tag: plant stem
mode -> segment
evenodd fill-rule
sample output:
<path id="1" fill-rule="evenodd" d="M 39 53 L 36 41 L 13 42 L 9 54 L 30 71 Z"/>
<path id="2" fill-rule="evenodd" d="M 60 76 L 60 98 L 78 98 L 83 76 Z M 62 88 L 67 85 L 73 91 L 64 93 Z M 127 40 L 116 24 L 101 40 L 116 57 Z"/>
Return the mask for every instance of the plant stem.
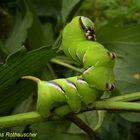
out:
<path id="1" fill-rule="evenodd" d="M 115 101 L 116 102 L 112 101 L 96 101 L 93 108 L 92 109 L 92 110 L 96 109 L 97 110 L 106 110 L 121 111 L 129 111 L 136 112 L 140 112 L 140 103 L 133 103 L 129 102 Z"/>
<path id="2" fill-rule="evenodd" d="M 54 58 L 50 61 L 52 62 L 60 65 L 71 69 L 78 72 L 82 73 L 83 71 L 82 70 L 71 65 L 63 62 L 58 59 Z"/>
<path id="3" fill-rule="evenodd" d="M 38 122 L 46 121 L 48 119 L 43 119 L 38 112 L 34 111 L 36 112 L 31 112 L 19 114 L 7 116 L 0 117 L 0 128 L 15 126 L 20 125 L 28 124 L 32 124 Z M 82 109 L 80 113 L 88 111 L 97 110 L 104 110 L 121 111 L 125 111 L 140 112 L 140 103 L 123 102 L 121 101 L 112 101 L 106 100 L 104 101 L 97 101 L 94 103 L 94 107 L 91 109 L 87 109 L 87 108 Z M 66 110 L 65 112 L 69 113 L 67 114 L 71 113 L 70 109 L 69 111 Z M 63 109 L 67 109 L 67 106 L 66 104 L 66 107 L 63 108 Z M 55 117 L 52 116 L 52 121 Z M 65 114 L 63 115 L 68 115 L 66 114 Z M 125 100 L 127 99 L 126 97 Z M 58 107 L 57 109 L 59 109 Z"/>
<path id="4" fill-rule="evenodd" d="M 91 129 L 93 128 L 91 128 L 82 120 L 78 117 L 75 115 L 73 114 L 66 117 L 66 118 L 72 122 L 85 132 L 92 138 L 94 138 L 95 134 L 95 132 Z"/>
<path id="5" fill-rule="evenodd" d="M 2 128 L 14 126 L 21 125 L 30 124 L 43 121 L 43 119 L 38 112 L 34 111 L 35 112 L 30 112 L 19 114 L 7 116 L 0 117 L 0 128 Z"/>
<path id="6" fill-rule="evenodd" d="M 118 96 L 110 98 L 106 99 L 108 100 L 113 101 L 131 101 L 140 100 L 140 92 L 134 92 L 136 93 L 131 93 Z"/>

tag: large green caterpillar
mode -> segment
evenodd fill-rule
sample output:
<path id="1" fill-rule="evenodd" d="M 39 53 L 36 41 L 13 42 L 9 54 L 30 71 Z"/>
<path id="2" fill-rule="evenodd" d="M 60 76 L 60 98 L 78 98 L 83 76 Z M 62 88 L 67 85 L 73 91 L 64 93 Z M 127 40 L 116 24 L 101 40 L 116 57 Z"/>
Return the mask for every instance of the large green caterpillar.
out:
<path id="1" fill-rule="evenodd" d="M 91 108 L 95 100 L 99 99 L 105 90 L 112 90 L 114 87 L 114 80 L 113 69 L 116 57 L 115 53 L 111 53 L 100 44 L 95 41 L 96 37 L 94 29 L 94 23 L 89 19 L 85 17 L 81 16 L 77 16 L 64 28 L 63 35 L 62 43 L 65 54 L 73 59 L 83 65 L 84 70 L 82 74 L 83 75 L 68 78 L 66 79 L 58 79 L 50 81 L 42 81 L 36 77 L 30 76 L 23 76 L 22 79 L 29 79 L 34 81 L 38 83 L 38 91 L 37 110 L 42 117 L 48 117 L 53 109 L 67 104 L 73 112 L 79 112 L 82 105 L 84 105 Z"/>
<path id="2" fill-rule="evenodd" d="M 94 26 L 93 22 L 89 19 L 85 17 L 80 17 L 78 16 L 73 19 L 71 23 L 66 26 L 63 32 L 63 49 L 66 55 L 70 57 L 76 61 L 79 61 L 83 66 L 85 70 L 82 75 L 83 79 L 96 88 L 100 90 L 110 90 L 114 88 L 114 80 L 113 69 L 116 56 L 115 53 L 110 52 L 106 49 L 99 43 L 94 41 L 96 38 L 94 30 Z"/>

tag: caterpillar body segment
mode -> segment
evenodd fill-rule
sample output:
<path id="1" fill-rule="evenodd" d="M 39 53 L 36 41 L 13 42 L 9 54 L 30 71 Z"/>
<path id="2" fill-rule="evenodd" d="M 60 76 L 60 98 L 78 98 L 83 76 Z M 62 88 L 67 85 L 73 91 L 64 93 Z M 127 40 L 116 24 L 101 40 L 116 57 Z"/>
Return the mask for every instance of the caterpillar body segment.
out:
<path id="1" fill-rule="evenodd" d="M 115 53 L 108 50 L 101 44 L 96 41 L 96 37 L 94 23 L 89 19 L 85 17 L 81 16 L 77 16 L 68 24 L 66 26 L 63 31 L 62 44 L 64 53 L 75 61 L 82 65 L 84 69 L 83 73 L 79 76 L 70 77 L 65 79 L 64 78 L 60 79 L 56 79 L 51 81 L 42 81 L 39 79 L 32 76 L 23 76 L 22 79 L 28 79 L 37 82 L 38 86 L 38 91 L 37 110 L 41 116 L 45 118 L 49 117 L 51 113 L 54 109 L 58 109 L 56 112 L 58 111 L 60 116 L 64 116 L 62 115 L 67 113 L 66 112 L 62 112 L 65 107 L 69 110 L 76 113 L 80 111 L 81 107 L 84 106 L 89 108 L 93 106 L 95 101 L 99 99 L 106 90 L 110 91 L 114 89 L 115 85 L 114 86 L 115 81 L 113 69 L 115 64 L 116 57 Z M 58 107 L 62 108 L 62 111 L 60 108 L 60 111 Z"/>
<path id="2" fill-rule="evenodd" d="M 51 112 L 51 110 L 58 106 L 64 105 L 66 101 L 63 90 L 58 86 L 57 86 L 45 81 L 42 81 L 38 83 L 38 93 L 37 106 L 37 110 L 41 115 L 41 116 L 45 118 L 50 116 Z"/>
<path id="3" fill-rule="evenodd" d="M 97 66 L 95 67 L 99 66 L 110 67 L 113 69 L 114 65 L 114 61 L 115 63 L 114 59 L 113 61 L 110 55 L 108 54 L 108 50 L 104 49 L 106 48 L 96 47 L 92 47 L 88 48 L 83 56 L 83 67 L 86 69 L 91 66 Z"/>
<path id="4" fill-rule="evenodd" d="M 102 94 L 102 91 L 100 91 L 92 87 L 90 87 L 88 83 L 82 79 L 78 77 L 74 76 L 76 77 L 72 77 L 65 79 L 58 79 L 50 81 L 41 81 L 41 80 L 38 82 L 36 81 L 38 85 L 38 95 L 37 106 L 37 110 L 41 115 L 41 116 L 45 118 L 50 116 L 51 112 L 53 109 L 67 104 L 70 108 L 72 111 L 76 113 L 80 111 L 82 105 L 84 105 L 87 107 L 92 107 L 95 100 L 99 99 Z M 28 79 L 28 76 L 25 76 L 27 77 L 23 79 Z M 31 80 L 35 78 L 33 78 L 29 78 L 30 81 Z M 33 77 L 34 76 L 29 76 L 29 77 Z"/>
<path id="5" fill-rule="evenodd" d="M 115 59 L 112 59 L 113 56 L 116 57 L 113 55 L 114 56 L 110 55 L 113 54 L 106 49 L 100 44 L 96 42 L 92 41 L 80 41 L 82 42 L 78 42 L 73 44 L 75 46 L 74 50 L 73 48 L 69 48 L 68 51 L 68 52 L 71 58 L 72 57 L 75 61 L 79 61 L 82 64 L 85 69 L 89 67 L 90 66 L 94 65 L 99 66 L 107 66 L 107 65 L 113 68 L 115 63 Z"/>
<path id="6" fill-rule="evenodd" d="M 59 85 L 64 90 L 64 94 L 67 105 L 68 104 L 72 110 L 72 111 L 76 113 L 80 111 L 81 105 L 80 95 L 79 94 L 76 86 L 74 82 L 73 84 L 73 82 L 68 80 L 69 79 L 55 79 L 57 80 L 52 80 Z"/>
<path id="7" fill-rule="evenodd" d="M 89 107 L 89 108 L 93 106 L 94 101 L 100 98 L 103 92 L 98 90 L 97 89 L 90 86 L 86 81 L 81 78 L 83 77 L 71 77 L 67 79 L 71 81 L 72 81 L 76 86 L 78 93 L 79 93 L 81 102 L 87 107 Z"/>
<path id="8" fill-rule="evenodd" d="M 82 16 L 80 17 L 78 16 L 73 19 L 64 29 L 63 34 L 63 42 L 62 40 L 63 49 L 66 55 L 81 64 L 85 70 L 82 75 L 82 78 L 89 84 L 93 87 L 103 91 L 113 89 L 115 81 L 114 79 L 113 68 L 115 63 L 116 55 L 113 51 L 113 53 L 108 50 L 102 45 L 99 43 L 95 41 L 96 37 L 94 29 L 94 23 L 90 20 L 87 18 Z M 91 35 L 92 39 L 87 38 Z M 76 32 L 73 31 L 76 30 Z M 92 68 L 92 69 L 89 68 L 93 67 Z M 79 29 L 76 28 L 78 27 Z"/>
<path id="9" fill-rule="evenodd" d="M 80 16 L 79 16 L 75 18 L 74 18 L 71 23 L 68 23 L 65 27 L 63 31 L 62 39 L 63 43 L 63 50 L 66 54 L 66 55 L 71 57 L 68 50 L 69 50 L 70 46 L 71 46 L 72 49 L 75 49 L 75 46 L 73 45 L 71 45 L 78 41 L 82 41 L 83 40 L 84 42 L 85 38 L 85 35 L 82 28 L 81 27 L 80 23 L 79 25 L 79 20 Z M 72 32 L 74 33 L 72 36 Z"/>
<path id="10" fill-rule="evenodd" d="M 110 90 L 110 88 L 107 88 L 109 87 L 105 85 L 110 84 L 114 84 L 114 74 L 112 68 L 108 67 L 101 67 L 103 66 L 96 67 L 92 66 L 90 67 L 83 72 L 82 76 L 85 81 L 87 81 L 87 83 L 95 88 L 97 88 L 99 90 Z M 108 75 L 109 73 L 109 77 Z"/>

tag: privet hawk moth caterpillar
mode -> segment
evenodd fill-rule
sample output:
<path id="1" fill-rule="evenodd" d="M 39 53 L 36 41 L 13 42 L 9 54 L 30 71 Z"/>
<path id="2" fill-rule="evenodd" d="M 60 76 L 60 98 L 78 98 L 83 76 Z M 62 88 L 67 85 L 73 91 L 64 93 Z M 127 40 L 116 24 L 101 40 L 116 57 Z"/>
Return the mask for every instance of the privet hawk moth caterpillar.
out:
<path id="1" fill-rule="evenodd" d="M 94 87 L 100 90 L 110 90 L 114 88 L 114 80 L 113 69 L 115 61 L 116 55 L 116 54 L 110 52 L 106 49 L 99 43 L 95 41 L 96 39 L 95 33 L 94 30 L 94 25 L 91 20 L 85 17 L 80 17 L 78 16 L 73 19 L 70 24 L 68 24 L 65 28 L 63 32 L 63 49 L 66 55 L 78 62 L 80 62 L 85 70 L 82 75 L 82 78 Z"/>
<path id="2" fill-rule="evenodd" d="M 29 79 L 34 81 L 38 83 L 38 91 L 37 110 L 43 118 L 48 117 L 53 109 L 67 104 L 73 112 L 79 112 L 82 105 L 84 105 L 87 107 L 92 107 L 94 101 L 100 98 L 104 91 L 108 90 L 112 90 L 114 87 L 114 78 L 113 69 L 115 62 L 116 54 L 110 52 L 101 45 L 100 43 L 96 42 L 96 37 L 94 29 L 94 23 L 89 19 L 85 17 L 81 16 L 76 16 L 70 23 L 65 26 L 63 33 L 63 38 L 62 40 L 63 50 L 67 56 L 80 63 L 83 67 L 85 69 L 81 75 L 64 79 L 57 79 L 50 81 L 42 81 L 36 77 L 30 76 L 23 76 L 22 79 Z"/>

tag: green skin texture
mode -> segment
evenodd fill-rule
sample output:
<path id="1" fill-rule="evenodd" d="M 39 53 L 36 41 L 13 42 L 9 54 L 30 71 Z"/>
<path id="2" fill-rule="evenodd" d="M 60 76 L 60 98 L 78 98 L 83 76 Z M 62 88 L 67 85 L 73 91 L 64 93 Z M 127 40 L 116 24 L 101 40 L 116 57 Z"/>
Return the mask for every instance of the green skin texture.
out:
<path id="1" fill-rule="evenodd" d="M 73 112 L 77 113 L 79 112 L 82 105 L 91 108 L 95 100 L 99 99 L 103 92 L 89 86 L 89 84 L 85 82 L 82 82 L 82 83 L 77 80 L 77 76 L 74 77 L 72 77 L 65 79 L 59 79 L 53 80 L 53 82 L 58 83 L 62 88 L 65 92 L 65 93 L 58 89 L 53 86 L 50 86 L 49 82 L 45 81 L 42 81 L 38 82 L 38 95 L 37 106 L 37 110 L 41 115 L 41 116 L 45 118 L 50 116 L 52 110 L 55 108 L 68 104 L 70 108 Z M 71 81 L 76 87 L 76 89 L 67 83 L 67 80 Z M 60 113 L 59 115 L 61 115 Z"/>
<path id="2" fill-rule="evenodd" d="M 93 106 L 95 100 L 99 99 L 105 90 L 109 90 L 106 87 L 106 83 L 114 83 L 114 80 L 113 69 L 115 61 L 114 58 L 112 61 L 109 51 L 103 47 L 100 43 L 93 41 L 88 40 L 85 35 L 85 31 L 81 26 L 81 25 L 79 21 L 80 16 L 76 17 L 64 28 L 63 35 L 62 43 L 64 52 L 69 57 L 78 62 L 83 66 L 85 70 L 82 74 L 81 76 L 69 77 L 71 78 L 63 79 L 57 79 L 50 81 L 42 81 L 39 79 L 35 77 L 31 76 L 26 76 L 22 78 L 25 79 L 29 79 L 34 81 L 37 82 L 38 86 L 38 91 L 37 110 L 43 118 L 46 118 L 50 116 L 52 111 L 57 108 L 61 108 L 62 107 L 63 108 L 58 111 L 59 116 L 63 116 L 64 112 L 66 109 L 62 106 L 67 105 L 68 105 L 67 110 L 70 110 L 76 113 L 80 111 L 81 107 L 84 106 L 89 108 Z M 82 17 L 82 18 L 84 25 L 92 27 L 94 30 L 94 25 L 92 21 L 86 17 Z"/>
<path id="3" fill-rule="evenodd" d="M 86 81 L 92 86 L 100 90 L 108 90 L 106 86 L 106 84 L 112 84 L 115 82 L 114 78 L 113 69 L 115 62 L 114 58 L 113 61 L 111 57 L 108 53 L 111 53 L 106 49 L 99 43 L 95 41 L 87 40 L 85 35 L 85 31 L 81 26 L 79 22 L 79 17 L 80 16 L 76 17 L 64 28 L 63 35 L 62 44 L 63 42 L 63 50 L 68 57 L 70 57 L 76 61 L 79 61 L 85 70 L 91 66 L 94 66 L 94 68 L 89 70 L 87 73 L 83 73 L 82 78 Z M 93 28 L 94 30 L 94 25 Z"/>

